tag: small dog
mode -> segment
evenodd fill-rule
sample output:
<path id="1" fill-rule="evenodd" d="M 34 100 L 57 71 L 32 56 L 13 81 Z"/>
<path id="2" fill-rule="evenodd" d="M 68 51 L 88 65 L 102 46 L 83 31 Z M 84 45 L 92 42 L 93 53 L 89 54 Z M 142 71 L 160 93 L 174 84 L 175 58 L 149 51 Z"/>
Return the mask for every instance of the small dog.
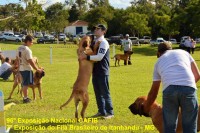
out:
<path id="1" fill-rule="evenodd" d="M 42 93 L 41 82 L 42 84 L 42 77 L 46 76 L 45 75 L 44 69 L 40 69 L 36 71 L 33 76 L 33 81 L 34 81 L 33 85 L 29 85 L 28 87 L 32 88 L 33 93 L 33 97 L 34 101 L 36 99 L 35 88 L 38 88 L 40 99 L 41 99 L 43 98 Z M 8 98 L 9 99 L 11 99 L 13 93 L 16 87 L 18 86 L 18 94 L 20 91 L 21 97 L 22 95 L 22 89 L 20 89 L 19 84 L 23 83 L 22 82 L 22 77 L 20 73 L 18 72 L 15 76 L 13 87 L 11 92 Z"/>
<path id="2" fill-rule="evenodd" d="M 114 56 L 115 60 L 115 67 L 118 60 L 118 66 L 120 66 L 119 62 L 121 61 L 119 60 L 124 60 L 126 63 L 126 65 L 128 61 L 128 57 L 134 53 L 131 51 L 126 52 L 128 53 L 122 54 L 117 54 Z"/>
<path id="3" fill-rule="evenodd" d="M 61 111 L 64 106 L 65 106 L 74 98 L 76 110 L 75 111 L 75 118 L 78 118 L 78 107 L 79 101 L 82 101 L 83 106 L 81 112 L 81 116 L 83 119 L 85 115 L 85 111 L 88 105 L 89 101 L 89 97 L 87 89 L 88 89 L 88 86 L 92 72 L 93 68 L 93 62 L 91 61 L 83 60 L 79 60 L 79 69 L 77 78 L 73 86 L 73 90 L 69 99 L 63 104 L 60 107 Z M 98 50 L 98 48 L 101 42 L 97 42 L 94 46 L 93 51 L 92 50 L 90 47 L 91 42 L 91 38 L 88 36 L 84 36 L 81 41 L 80 40 L 78 51 L 77 49 L 78 54 L 82 54 L 84 53 L 88 55 L 96 55 Z"/>
<path id="4" fill-rule="evenodd" d="M 141 96 L 137 98 L 134 103 L 129 106 L 130 111 L 135 115 L 138 115 L 147 117 L 151 117 L 153 123 L 156 128 L 159 132 L 159 133 L 163 133 L 163 119 L 162 110 L 162 106 L 161 106 L 156 102 L 153 103 L 151 107 L 149 112 L 144 112 L 144 108 L 143 104 L 147 99 L 147 97 L 145 96 Z M 177 128 L 176 133 L 180 133 L 184 132 L 182 131 L 182 127 L 181 120 L 182 122 L 182 117 L 181 113 L 179 113 L 178 120 Z M 200 111 L 197 113 L 199 114 L 198 117 L 197 129 L 199 132 L 200 128 Z"/>

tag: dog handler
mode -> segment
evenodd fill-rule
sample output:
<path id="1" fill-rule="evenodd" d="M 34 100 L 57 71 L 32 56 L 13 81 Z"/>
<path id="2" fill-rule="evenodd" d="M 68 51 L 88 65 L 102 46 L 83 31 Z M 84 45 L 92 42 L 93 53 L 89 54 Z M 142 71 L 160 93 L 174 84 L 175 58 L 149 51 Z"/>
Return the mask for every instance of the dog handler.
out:
<path id="1" fill-rule="evenodd" d="M 123 45 L 124 48 L 124 54 L 130 51 L 132 51 L 132 42 L 129 38 L 129 34 L 126 34 L 125 39 L 122 41 L 121 50 Z M 128 66 L 129 65 L 133 64 L 131 62 L 131 55 L 129 55 L 128 62 Z M 125 61 L 124 60 L 124 65 L 127 65 L 127 62 Z"/>
<path id="2" fill-rule="evenodd" d="M 99 47 L 97 55 L 88 56 L 84 54 L 81 54 L 79 58 L 80 60 L 85 59 L 93 61 L 97 61 L 94 63 L 92 80 L 98 108 L 98 113 L 93 117 L 97 117 L 102 116 L 105 118 L 111 118 L 114 116 L 113 107 L 110 95 L 109 84 L 109 45 L 107 41 L 104 37 L 104 33 L 105 34 L 107 29 L 104 25 L 100 24 L 95 27 L 94 35 L 95 33 L 96 38 L 95 42 L 101 41 L 101 43 Z"/>
<path id="3" fill-rule="evenodd" d="M 24 41 L 25 43 L 21 46 L 18 48 L 17 53 L 18 60 L 19 66 L 19 70 L 21 74 L 23 82 L 22 80 L 22 86 L 23 86 L 22 88 L 24 97 L 23 98 L 23 103 L 28 103 L 32 100 L 29 98 L 28 97 L 28 85 L 32 85 L 33 83 L 33 73 L 32 69 L 38 70 L 38 68 L 35 64 L 32 58 L 32 52 L 30 48 L 28 47 L 32 46 L 33 42 L 31 41 L 33 41 L 33 37 L 31 35 L 27 35 Z"/>
<path id="4" fill-rule="evenodd" d="M 187 51 L 179 50 L 171 50 L 172 48 L 168 42 L 165 42 L 158 45 L 158 49 L 157 56 L 159 58 L 156 64 L 155 63 L 153 78 L 153 83 L 146 102 L 144 104 L 144 111 L 147 112 L 150 110 L 150 107 L 155 100 L 157 96 L 159 88 L 161 81 L 163 86 L 163 102 L 162 100 L 163 109 L 164 133 L 176 133 L 177 122 L 179 110 L 179 107 L 182 114 L 182 121 L 183 133 L 196 133 L 197 131 L 198 104 L 196 91 L 197 91 L 196 83 L 200 78 L 200 73 L 198 68 L 194 60 Z"/>

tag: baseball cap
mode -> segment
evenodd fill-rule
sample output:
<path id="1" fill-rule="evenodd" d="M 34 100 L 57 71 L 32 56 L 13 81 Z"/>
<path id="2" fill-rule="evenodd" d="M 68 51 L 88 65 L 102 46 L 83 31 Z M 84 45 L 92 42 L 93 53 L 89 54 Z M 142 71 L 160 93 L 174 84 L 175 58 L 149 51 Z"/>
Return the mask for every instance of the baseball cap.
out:
<path id="1" fill-rule="evenodd" d="M 124 35 L 128 37 L 129 37 L 129 34 Z"/>
<path id="2" fill-rule="evenodd" d="M 94 26 L 94 28 L 99 28 L 103 30 L 103 31 L 107 30 L 106 26 L 102 24 L 98 24 L 97 26 Z"/>
<path id="3" fill-rule="evenodd" d="M 166 51 L 167 50 L 171 50 L 172 48 L 171 44 L 170 43 L 166 41 L 167 42 L 163 42 L 158 45 L 158 52 L 161 52 L 162 53 Z"/>

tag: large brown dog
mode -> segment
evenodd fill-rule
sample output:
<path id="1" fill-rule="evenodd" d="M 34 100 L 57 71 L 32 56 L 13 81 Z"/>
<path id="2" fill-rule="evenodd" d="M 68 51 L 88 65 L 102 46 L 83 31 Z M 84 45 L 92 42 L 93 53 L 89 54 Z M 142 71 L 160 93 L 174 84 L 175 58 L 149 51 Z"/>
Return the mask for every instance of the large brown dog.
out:
<path id="1" fill-rule="evenodd" d="M 119 62 L 121 61 L 119 60 L 124 60 L 126 63 L 126 65 L 128 61 L 128 57 L 134 53 L 131 51 L 126 52 L 128 53 L 122 54 L 117 54 L 114 56 L 115 60 L 115 67 L 118 60 L 118 66 L 120 66 Z"/>
<path id="2" fill-rule="evenodd" d="M 147 99 L 147 97 L 145 96 L 141 96 L 136 99 L 134 103 L 129 106 L 130 111 L 135 115 L 139 115 L 142 116 L 142 115 L 147 117 L 151 117 L 152 121 L 154 125 L 160 133 L 163 133 L 163 122 L 162 109 L 161 105 L 160 105 L 156 102 L 153 103 L 151 107 L 149 112 L 144 112 L 144 108 L 143 104 Z M 181 133 L 183 132 L 182 129 L 182 123 L 181 125 L 182 118 L 181 113 L 179 113 L 177 129 L 176 131 L 177 133 Z M 198 125 L 197 129 L 199 132 L 200 126 L 200 111 L 197 113 L 199 114 L 198 117 Z"/>
<path id="3" fill-rule="evenodd" d="M 42 93 L 41 82 L 42 84 L 42 77 L 46 76 L 45 75 L 44 69 L 40 69 L 36 71 L 33 76 L 33 81 L 34 81 L 33 85 L 29 85 L 28 87 L 32 88 L 33 93 L 33 97 L 34 101 L 36 99 L 35 88 L 38 88 L 40 99 L 41 99 L 43 98 Z M 16 87 L 18 86 L 18 90 L 19 88 L 18 93 L 19 91 L 21 95 L 22 95 L 22 91 L 19 86 L 20 86 L 20 85 L 22 82 L 22 77 L 20 73 L 17 73 L 15 76 L 13 87 L 11 92 L 8 98 L 9 99 L 11 99 L 13 93 Z"/>
<path id="4" fill-rule="evenodd" d="M 83 106 L 81 111 L 81 115 L 83 119 L 84 117 L 85 111 L 89 102 L 89 98 L 87 88 L 88 90 L 88 86 L 92 72 L 93 68 L 93 62 L 85 60 L 79 60 L 79 69 L 77 78 L 73 86 L 73 90 L 71 95 L 69 99 L 62 105 L 60 106 L 60 110 L 61 109 L 65 106 L 74 98 L 76 110 L 75 111 L 75 118 L 78 118 L 78 107 L 79 101 L 82 101 Z M 100 42 L 98 42 L 94 45 L 93 52 L 90 47 L 91 41 L 91 40 L 89 36 L 84 36 L 86 37 L 83 37 L 79 44 L 78 53 L 78 54 L 82 54 L 84 53 L 88 55 L 96 55 Z"/>

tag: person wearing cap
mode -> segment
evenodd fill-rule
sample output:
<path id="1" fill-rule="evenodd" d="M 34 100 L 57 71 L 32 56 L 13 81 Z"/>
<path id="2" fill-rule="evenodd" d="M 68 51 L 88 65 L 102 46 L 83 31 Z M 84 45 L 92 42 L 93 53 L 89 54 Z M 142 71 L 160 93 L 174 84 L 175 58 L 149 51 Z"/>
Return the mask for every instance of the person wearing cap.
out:
<path id="1" fill-rule="evenodd" d="M 126 33 L 125 38 L 122 42 L 121 49 L 123 45 L 124 48 L 124 54 L 130 51 L 132 51 L 132 42 L 129 38 L 129 34 L 127 34 Z M 128 61 L 128 65 L 129 65 L 133 64 L 131 62 L 131 55 L 129 55 Z M 127 65 L 126 62 L 127 61 L 124 61 L 124 65 Z"/>
<path id="2" fill-rule="evenodd" d="M 163 124 L 164 125 L 163 129 L 164 133 L 176 133 L 177 122 L 178 116 L 179 111 L 181 111 L 182 117 L 182 127 L 184 133 L 196 133 L 197 131 L 198 104 L 196 91 L 197 91 L 196 83 L 200 78 L 200 73 L 198 68 L 194 60 L 191 55 L 187 52 L 183 50 L 172 50 L 171 44 L 165 42 L 158 45 L 158 50 L 157 55 L 158 59 L 154 67 L 153 80 L 152 86 L 150 92 L 149 90 L 147 101 L 143 103 L 144 108 L 144 112 L 149 112 L 151 106 L 154 102 L 157 96 L 159 89 L 161 81 L 163 86 L 162 89 L 163 94 L 162 98 Z"/>
<path id="3" fill-rule="evenodd" d="M 24 97 L 23 98 L 23 103 L 28 103 L 32 101 L 30 100 L 32 99 L 28 98 L 28 87 L 29 85 L 33 85 L 33 69 L 35 69 L 37 71 L 39 69 L 36 65 L 32 58 L 32 52 L 30 48 L 33 44 L 33 37 L 30 35 L 28 35 L 25 37 L 24 44 L 20 46 L 17 50 L 17 56 L 19 68 L 20 73 L 22 77 L 22 89 Z"/>
<path id="4" fill-rule="evenodd" d="M 96 37 L 95 42 L 101 41 L 99 42 L 101 42 L 99 47 L 97 55 L 85 55 L 84 53 L 79 56 L 79 60 L 87 59 L 89 61 L 95 61 L 93 69 L 92 80 L 94 90 L 96 98 L 97 106 L 98 106 L 98 110 L 97 114 L 92 117 L 97 117 L 102 116 L 107 119 L 107 118 L 111 118 L 114 117 L 113 107 L 110 94 L 109 83 L 109 58 L 110 60 L 109 53 L 109 44 L 105 38 L 104 39 L 105 32 L 106 34 L 107 29 L 104 25 L 100 24 L 96 26 L 95 27 L 94 34 Z"/>

